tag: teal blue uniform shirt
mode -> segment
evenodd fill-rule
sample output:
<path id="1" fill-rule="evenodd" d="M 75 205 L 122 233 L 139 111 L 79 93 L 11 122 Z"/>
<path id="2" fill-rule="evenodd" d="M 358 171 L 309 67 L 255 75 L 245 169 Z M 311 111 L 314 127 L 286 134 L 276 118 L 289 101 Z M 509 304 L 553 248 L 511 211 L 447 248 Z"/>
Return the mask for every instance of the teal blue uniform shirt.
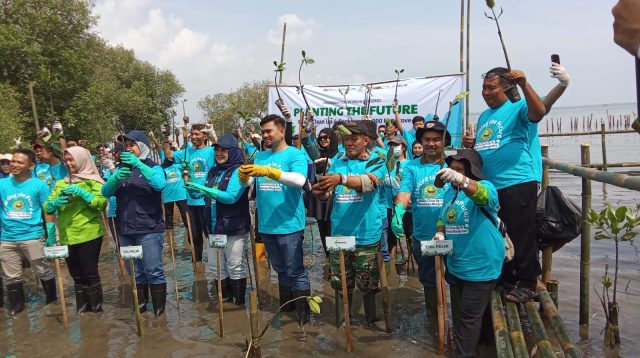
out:
<path id="1" fill-rule="evenodd" d="M 445 226 L 446 239 L 453 241 L 453 254 L 447 257 L 447 268 L 451 274 L 462 280 L 476 282 L 483 282 L 497 279 L 501 273 L 505 255 L 504 239 L 494 224 L 481 210 L 461 189 L 456 196 L 457 189 L 451 187 L 444 195 L 444 204 L 440 213 L 440 218 Z M 484 206 L 490 215 L 497 221 L 498 203 L 498 196 L 496 188 L 490 182 L 483 180 L 479 182 L 488 190 L 488 205 Z M 451 201 L 456 197 L 455 203 Z"/>
<path id="2" fill-rule="evenodd" d="M 529 127 L 531 122 L 528 115 L 528 107 L 526 101 L 523 99 L 515 103 L 508 101 L 498 108 L 485 110 L 480 116 L 477 126 L 476 143 L 474 148 L 478 151 L 484 162 L 482 169 L 488 180 L 492 182 L 498 190 L 519 184 L 536 181 L 537 179 L 532 158 L 529 147 Z"/>
<path id="3" fill-rule="evenodd" d="M 182 170 L 181 165 L 177 164 L 173 164 L 163 169 L 166 176 L 166 185 L 162 191 L 163 203 L 169 203 L 187 199 L 187 191 L 185 187 L 184 181 L 182 177 Z"/>
<path id="4" fill-rule="evenodd" d="M 50 165 L 46 163 L 37 163 L 33 172 L 33 177 L 39 179 L 44 182 L 47 186 L 51 187 L 55 182 L 52 178 L 50 172 Z"/>
<path id="5" fill-rule="evenodd" d="M 258 212 L 259 232 L 266 234 L 288 234 L 304 230 L 305 224 L 305 210 L 302 198 L 302 188 L 290 187 L 268 177 L 256 177 L 256 203 Z M 308 167 L 307 160 L 301 151 L 294 147 L 290 146 L 277 152 L 269 150 L 259 152 L 253 163 L 278 169 L 284 172 L 294 172 L 307 177 Z"/>
<path id="6" fill-rule="evenodd" d="M 206 147 L 199 149 L 195 148 L 188 144 L 187 148 L 174 152 L 174 164 L 181 164 L 185 159 L 185 155 L 190 164 L 193 169 L 193 178 L 190 178 L 193 182 L 204 185 L 206 180 L 207 175 L 210 169 L 215 166 L 215 153 L 213 147 Z M 195 198 L 190 195 L 187 195 L 187 204 L 191 206 L 201 206 L 205 204 L 203 197 Z"/>
<path id="7" fill-rule="evenodd" d="M 1 238 L 2 241 L 22 241 L 38 239 L 44 236 L 43 215 L 42 207 L 50 194 L 50 188 L 42 181 L 35 178 L 31 178 L 23 182 L 17 182 L 12 177 L 0 179 L 0 220 L 3 224 Z"/>
<path id="8" fill-rule="evenodd" d="M 408 131 L 403 129 L 402 131 L 402 135 L 407 143 L 407 151 L 408 159 L 414 159 L 413 153 L 412 151 L 413 145 L 416 140 L 416 130 L 412 128 L 412 129 Z"/>
<path id="9" fill-rule="evenodd" d="M 338 185 L 334 190 L 333 197 L 333 206 L 331 214 L 331 224 L 332 236 L 355 236 L 357 245 L 371 245 L 380 241 L 382 232 L 382 223 L 380 219 L 380 210 L 381 203 L 379 199 L 381 186 L 368 193 L 359 193 L 342 185 Z M 384 163 L 366 168 L 367 163 L 376 158 L 375 154 L 367 160 L 352 160 L 345 157 L 337 159 L 329 169 L 329 173 L 335 173 L 350 176 L 356 176 L 367 173 L 375 174 L 380 184 L 387 174 L 387 169 Z"/>
<path id="10" fill-rule="evenodd" d="M 534 174 L 538 183 L 542 183 L 543 167 L 542 159 L 541 146 L 540 139 L 538 129 L 538 123 L 530 123 L 529 128 L 529 148 L 533 163 Z"/>
<path id="11" fill-rule="evenodd" d="M 450 186 L 449 182 L 442 188 L 437 188 L 434 184 L 436 173 L 441 169 L 440 164 L 434 163 L 421 163 L 422 158 L 417 158 L 408 162 L 403 171 L 399 192 L 411 193 L 411 208 L 413 215 L 414 228 L 413 233 L 415 238 L 421 241 L 432 240 L 436 230 L 437 219 L 442 206 L 444 193 Z"/>

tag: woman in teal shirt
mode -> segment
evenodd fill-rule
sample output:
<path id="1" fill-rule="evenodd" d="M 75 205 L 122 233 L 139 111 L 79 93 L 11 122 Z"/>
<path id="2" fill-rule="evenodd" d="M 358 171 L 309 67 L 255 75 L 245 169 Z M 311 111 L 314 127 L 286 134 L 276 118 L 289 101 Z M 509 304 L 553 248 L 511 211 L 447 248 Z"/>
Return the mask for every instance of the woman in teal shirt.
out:
<path id="1" fill-rule="evenodd" d="M 453 241 L 453 254 L 447 258 L 447 268 L 454 281 L 452 285 L 452 304 L 458 304 L 452 311 L 459 312 L 459 317 L 454 317 L 454 344 L 456 357 L 473 357 L 481 331 L 484 313 L 501 272 L 505 255 L 504 240 L 497 228 L 498 196 L 494 185 L 484 179 L 485 175 L 481 172 L 482 160 L 477 151 L 470 149 L 461 149 L 454 155 L 446 158 L 447 168 L 441 169 L 437 175 L 445 182 L 451 183 L 450 189 L 444 194 L 443 205 L 438 221 L 437 228 L 434 240 L 448 239 Z"/>

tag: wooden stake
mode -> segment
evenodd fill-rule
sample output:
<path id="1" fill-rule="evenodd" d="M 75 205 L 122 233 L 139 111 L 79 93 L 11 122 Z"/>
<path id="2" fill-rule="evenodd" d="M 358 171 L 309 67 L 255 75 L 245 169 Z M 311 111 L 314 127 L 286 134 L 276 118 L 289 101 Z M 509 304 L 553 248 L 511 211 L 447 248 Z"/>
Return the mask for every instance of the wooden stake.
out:
<path id="1" fill-rule="evenodd" d="M 447 351 L 453 351 L 453 347 L 450 328 L 449 322 L 448 309 L 447 286 L 446 282 L 445 277 L 446 268 L 443 259 L 440 255 L 440 260 L 441 274 L 439 278 L 440 282 L 442 296 L 442 300 L 444 308 L 444 326 L 447 343 Z"/>
<path id="2" fill-rule="evenodd" d="M 115 222 L 113 218 L 109 219 L 108 218 L 109 225 L 112 226 L 113 230 L 113 238 L 115 242 L 116 248 L 116 257 L 119 263 L 118 268 L 120 276 L 121 277 L 127 277 L 128 273 L 126 269 L 124 260 L 121 256 L 119 239 L 116 232 Z"/>
<path id="3" fill-rule="evenodd" d="M 442 288 L 440 280 L 440 276 L 442 271 L 441 265 L 442 265 L 441 257 L 436 255 L 435 259 L 436 277 L 437 303 L 438 325 L 438 350 L 440 354 L 444 354 L 445 349 L 444 342 L 445 329 L 444 328 L 444 312 L 445 308 L 442 299 Z"/>
<path id="4" fill-rule="evenodd" d="M 186 212 L 187 224 L 188 228 L 187 233 L 191 248 L 192 260 L 192 265 L 193 269 L 194 277 L 196 276 L 197 268 L 195 252 L 194 235 L 193 231 L 192 233 L 193 228 L 190 216 L 188 209 Z"/>
<path id="5" fill-rule="evenodd" d="M 381 252 L 376 252 L 378 265 L 382 294 L 382 301 L 385 323 L 385 329 L 386 333 L 390 334 L 392 332 L 392 328 L 390 312 L 390 303 L 389 292 L 386 273 L 386 269 L 384 263 L 383 257 Z"/>
<path id="6" fill-rule="evenodd" d="M 59 259 L 54 259 L 55 265 L 55 269 L 56 273 L 59 296 L 62 312 L 64 329 L 68 329 L 68 318 L 67 314 L 65 297 L 64 292 L 64 285 L 62 276 L 61 272 Z"/>
<path id="7" fill-rule="evenodd" d="M 176 298 L 176 303 L 177 307 L 178 315 L 180 315 L 179 302 L 179 293 L 177 277 L 176 263 L 173 242 L 173 230 L 169 230 L 168 232 L 168 236 L 170 244 L 170 248 L 172 261 L 173 274 L 174 278 L 174 283 Z"/>
<path id="8" fill-rule="evenodd" d="M 221 249 L 217 247 L 216 251 L 217 257 L 217 289 L 218 293 L 219 313 L 219 337 L 223 337 L 224 333 L 223 322 L 223 303 L 221 277 Z"/>
<path id="9" fill-rule="evenodd" d="M 259 345 L 258 309 L 256 289 L 255 283 L 257 280 L 257 275 L 252 275 L 251 268 L 249 264 L 249 257 L 247 251 L 248 250 L 244 250 L 248 276 L 248 280 L 250 285 L 249 296 L 249 308 L 251 337 L 252 341 L 251 348 L 254 358 L 261 358 L 261 353 Z M 254 283 L 253 277 L 255 277 L 256 281 Z"/>
<path id="10" fill-rule="evenodd" d="M 343 307 L 345 324 L 346 344 L 346 352 L 353 352 L 352 339 L 349 312 L 348 291 L 346 279 L 346 272 L 344 252 L 340 251 L 339 256 L 341 276 L 342 291 Z"/>
<path id="11" fill-rule="evenodd" d="M 254 271 L 256 295 L 258 299 L 258 305 L 262 302 L 260 294 L 260 287 L 259 278 L 256 247 L 255 238 L 255 230 L 253 225 L 250 225 L 250 237 L 251 241 L 252 261 Z M 247 262 L 248 264 L 248 259 Z"/>
<path id="12" fill-rule="evenodd" d="M 136 322 L 137 335 L 142 338 L 141 318 L 139 306 L 138 304 L 137 285 L 135 277 L 135 272 L 134 259 L 130 259 L 131 274 L 130 276 L 133 294 L 134 305 L 134 309 Z"/>

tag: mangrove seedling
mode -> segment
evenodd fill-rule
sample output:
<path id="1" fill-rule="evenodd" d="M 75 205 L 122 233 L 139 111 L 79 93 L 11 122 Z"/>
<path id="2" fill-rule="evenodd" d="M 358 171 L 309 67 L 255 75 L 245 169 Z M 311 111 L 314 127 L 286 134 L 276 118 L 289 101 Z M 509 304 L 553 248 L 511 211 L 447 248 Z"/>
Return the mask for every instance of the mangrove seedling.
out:
<path id="1" fill-rule="evenodd" d="M 367 118 L 365 119 L 370 119 L 369 113 L 370 109 L 371 94 L 372 90 L 372 85 L 363 84 L 360 86 L 364 87 L 364 98 L 363 103 L 365 107 L 365 113 L 363 117 Z"/>
<path id="2" fill-rule="evenodd" d="M 347 97 L 346 97 L 349 92 L 350 88 L 348 85 L 346 89 L 343 93 L 342 89 L 338 89 L 339 93 L 343 96 L 344 101 L 344 105 L 345 105 L 344 109 L 347 114 L 348 119 L 351 120 L 351 116 L 348 110 L 348 106 Z"/>
<path id="3" fill-rule="evenodd" d="M 281 63 L 274 61 L 273 63 L 276 68 L 274 71 L 275 75 L 274 76 L 274 84 L 277 94 L 278 98 L 275 102 L 276 105 L 281 112 L 283 112 L 283 107 L 284 103 L 283 99 L 282 99 L 277 80 L 279 73 L 281 77 L 281 75 L 285 68 L 285 63 L 281 62 Z"/>
<path id="4" fill-rule="evenodd" d="M 504 9 L 500 8 L 500 13 L 496 15 L 495 8 L 495 0 L 486 0 L 486 4 L 491 10 L 492 16 L 488 15 L 485 11 L 485 16 L 496 23 L 497 28 L 499 37 L 505 58 L 506 63 L 508 71 L 511 71 L 511 67 L 506 48 L 499 23 L 499 18 L 503 15 L 503 10 Z M 506 78 L 510 84 L 505 90 L 505 94 L 508 96 L 510 101 L 513 102 L 520 100 L 520 96 L 516 86 L 510 78 Z"/>
<path id="5" fill-rule="evenodd" d="M 307 132 L 311 132 L 313 124 L 313 112 L 311 107 L 309 104 L 304 92 L 304 86 L 301 79 L 301 72 L 304 65 L 310 65 L 315 63 L 315 60 L 307 56 L 306 51 L 302 49 L 301 55 L 302 53 L 302 58 L 300 66 L 298 75 L 299 79 L 299 86 L 298 88 L 300 93 L 301 93 L 306 106 L 305 113 L 305 117 L 307 121 L 305 125 L 305 129 Z"/>
<path id="6" fill-rule="evenodd" d="M 594 240 L 613 240 L 615 245 L 615 255 L 613 281 L 612 283 L 608 274 L 609 264 L 605 265 L 605 274 L 601 278 L 602 290 L 600 294 L 594 286 L 594 290 L 599 298 L 605 314 L 606 320 L 606 325 L 604 331 L 604 346 L 608 348 L 615 349 L 620 346 L 620 338 L 618 322 L 619 312 L 619 306 L 617 300 L 618 272 L 619 272 L 619 246 L 621 242 L 632 242 L 638 234 L 638 227 L 640 227 L 640 204 L 637 205 L 635 209 L 624 206 L 616 207 L 608 203 L 606 208 L 598 212 L 590 209 L 585 220 L 597 230 L 594 236 Z M 612 292 L 610 296 L 610 289 Z"/>
<path id="7" fill-rule="evenodd" d="M 439 88 L 438 95 L 435 110 L 433 120 L 435 121 L 439 121 L 439 116 L 437 115 L 439 103 L 440 98 L 442 90 L 440 89 Z"/>
<path id="8" fill-rule="evenodd" d="M 399 82 L 399 80 L 400 74 L 404 72 L 404 69 L 397 70 L 396 68 L 395 72 L 397 75 L 395 90 L 394 98 L 394 102 L 397 102 L 397 93 Z"/>

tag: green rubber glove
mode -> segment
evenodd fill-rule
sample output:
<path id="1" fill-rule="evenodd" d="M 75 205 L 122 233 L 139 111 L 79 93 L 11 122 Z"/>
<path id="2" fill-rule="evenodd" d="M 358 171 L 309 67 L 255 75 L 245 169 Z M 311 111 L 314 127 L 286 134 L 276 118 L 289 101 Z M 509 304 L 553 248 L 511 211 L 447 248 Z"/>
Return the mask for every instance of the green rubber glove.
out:
<path id="1" fill-rule="evenodd" d="M 204 185 L 193 182 L 188 182 L 185 186 L 186 190 L 198 192 L 203 194 L 207 197 L 211 199 L 217 199 L 219 192 L 220 191 L 216 188 L 211 188 Z"/>
<path id="2" fill-rule="evenodd" d="M 402 204 L 395 204 L 394 210 L 391 224 L 393 233 L 397 238 L 404 237 L 403 221 L 403 217 L 406 211 L 406 210 Z"/>
<path id="3" fill-rule="evenodd" d="M 55 246 L 56 244 L 56 227 L 54 222 L 47 222 L 46 225 L 47 237 L 45 241 L 45 246 L 49 247 L 51 246 Z"/>
<path id="4" fill-rule="evenodd" d="M 93 199 L 94 195 L 81 188 L 77 185 L 73 184 L 66 187 L 62 190 L 62 194 L 77 196 L 84 200 L 86 203 L 90 203 Z"/>
<path id="5" fill-rule="evenodd" d="M 185 173 L 188 173 L 190 179 L 192 179 L 195 177 L 194 174 L 194 170 L 192 165 L 190 165 L 190 163 L 186 161 L 183 161 L 182 164 L 183 175 L 184 177 Z"/>
<path id="6" fill-rule="evenodd" d="M 127 164 L 134 168 L 138 168 L 139 166 L 143 164 L 139 158 L 131 152 L 125 152 L 127 151 L 120 153 L 120 159 L 122 163 Z"/>
<path id="7" fill-rule="evenodd" d="M 46 205 L 45 210 L 48 214 L 51 214 L 55 212 L 61 207 L 68 204 L 70 202 L 70 198 L 66 195 L 58 195 L 55 199 L 47 201 Z"/>

